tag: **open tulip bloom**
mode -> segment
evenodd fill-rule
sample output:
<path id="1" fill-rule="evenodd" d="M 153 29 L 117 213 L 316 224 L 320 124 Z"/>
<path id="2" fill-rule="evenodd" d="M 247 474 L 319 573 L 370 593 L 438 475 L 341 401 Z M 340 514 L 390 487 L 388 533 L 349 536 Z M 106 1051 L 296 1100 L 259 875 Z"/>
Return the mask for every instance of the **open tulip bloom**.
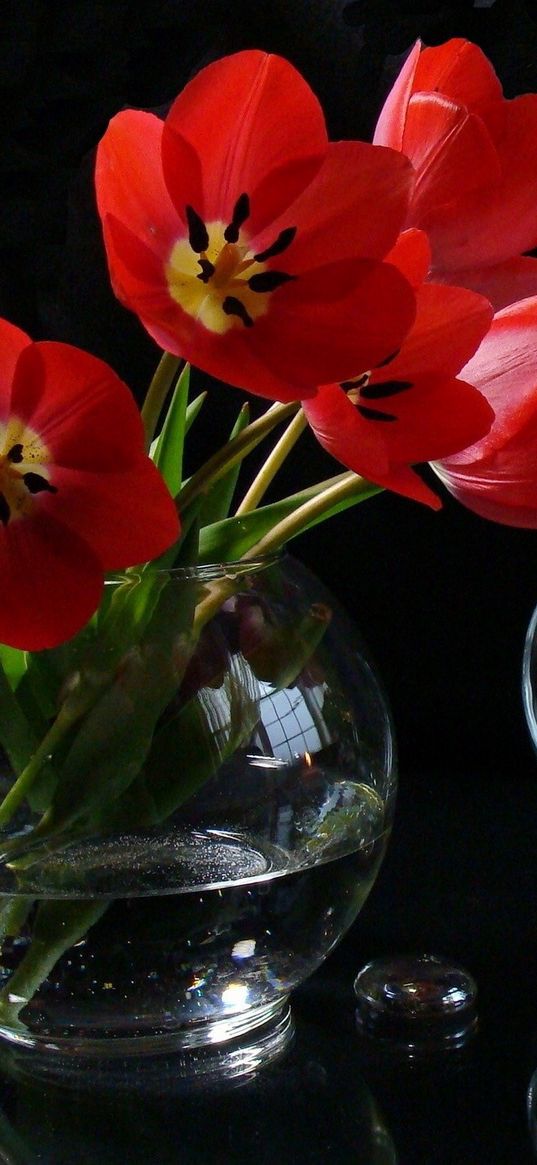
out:
<path id="1" fill-rule="evenodd" d="M 437 509 L 441 500 L 415 467 L 428 462 L 450 491 L 475 512 L 500 522 L 537 527 L 537 262 L 523 253 L 537 244 L 537 95 L 506 102 L 491 66 L 476 47 L 457 40 L 435 49 L 413 48 L 379 118 L 375 143 L 329 142 L 320 104 L 293 66 L 277 57 L 249 50 L 207 66 L 185 87 L 165 118 L 127 109 L 113 118 L 99 146 L 96 167 L 97 202 L 113 289 L 162 350 L 140 416 L 128 389 L 102 360 L 63 343 L 35 342 L 6 320 L 0 323 L 0 738 L 15 778 L 0 804 L 0 825 L 9 827 L 25 803 L 38 815 L 30 831 L 4 841 L 4 856 L 19 873 L 40 853 L 117 820 L 117 800 L 140 774 L 164 701 L 157 672 L 172 568 L 255 560 L 278 551 L 301 532 L 385 488 Z M 183 454 L 209 393 L 189 399 L 189 364 L 248 393 L 232 430 L 188 479 L 183 476 Z M 266 503 L 265 494 L 308 425 L 335 463 L 333 476 Z M 208 620 L 239 584 L 230 570 L 223 585 L 211 583 L 181 611 L 170 682 L 180 682 Z M 115 712 L 108 721 L 109 747 L 94 712 L 99 702 L 117 699 L 132 729 L 127 745 Z M 239 472 L 254 449 L 257 468 L 245 493 L 237 500 Z M 243 646 L 261 614 L 244 608 Z M 108 575 L 120 571 L 120 585 L 103 590 Z M 14 1014 L 0 990 L 0 1017 Z M 30 994 L 41 974 L 35 955 Z M 259 469 L 259 445 L 268 441 L 270 447 Z M 311 635 L 324 634 L 317 617 Z"/>
<path id="2" fill-rule="evenodd" d="M 312 395 L 319 382 L 350 375 L 357 367 L 373 366 L 398 347 L 414 316 L 413 298 L 406 283 L 384 259 L 406 218 L 414 171 L 402 154 L 357 142 L 329 143 L 320 106 L 301 76 L 283 59 L 248 50 L 204 68 L 177 99 L 164 122 L 150 113 L 126 111 L 114 117 L 97 151 L 96 188 L 113 286 L 120 299 L 135 311 L 158 344 L 219 378 L 273 399 L 290 400 Z"/>

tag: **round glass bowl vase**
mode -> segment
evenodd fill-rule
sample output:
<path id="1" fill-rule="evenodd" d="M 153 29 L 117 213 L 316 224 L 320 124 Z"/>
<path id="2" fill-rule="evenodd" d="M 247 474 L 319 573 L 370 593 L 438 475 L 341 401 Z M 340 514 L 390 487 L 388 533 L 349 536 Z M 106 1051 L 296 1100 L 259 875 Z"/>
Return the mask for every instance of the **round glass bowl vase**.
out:
<path id="1" fill-rule="evenodd" d="M 124 576 L 108 585 L 100 612 L 74 643 L 31 657 L 15 693 L 26 706 L 49 703 L 44 737 L 15 788 L 25 790 L 15 811 L 14 774 L 5 755 L 0 769 L 1 819 L 12 813 L 0 836 L 0 924 L 3 940 L 0 970 L 0 1037 L 40 1055 L 102 1057 L 215 1047 L 257 1031 L 263 1040 L 270 1025 L 288 1026 L 288 994 L 320 965 L 357 916 L 379 869 L 392 823 L 396 782 L 392 732 L 384 696 L 356 631 L 318 580 L 291 558 Z"/>

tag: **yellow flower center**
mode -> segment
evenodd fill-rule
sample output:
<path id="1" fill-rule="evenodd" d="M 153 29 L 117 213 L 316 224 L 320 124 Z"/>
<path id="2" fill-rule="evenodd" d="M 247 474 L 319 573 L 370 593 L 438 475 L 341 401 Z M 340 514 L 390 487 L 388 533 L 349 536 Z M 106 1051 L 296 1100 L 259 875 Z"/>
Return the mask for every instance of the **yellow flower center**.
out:
<path id="1" fill-rule="evenodd" d="M 186 207 L 188 236 L 175 242 L 165 266 L 166 278 L 170 295 L 181 308 L 212 332 L 221 335 L 236 327 L 250 327 L 268 311 L 272 293 L 281 285 L 295 277 L 286 272 L 268 267 L 267 260 L 288 248 L 297 230 L 293 227 L 283 230 L 273 244 L 262 253 L 252 254 L 248 238 L 242 227 L 250 213 L 248 196 L 244 193 L 237 201 L 230 224 L 218 221 L 205 224 L 192 207 Z"/>
<path id="2" fill-rule="evenodd" d="M 44 491 L 56 493 L 56 487 L 49 482 L 49 465 L 52 458 L 47 447 L 38 434 L 17 417 L 12 417 L 5 423 L 0 423 L 0 521 L 5 527 L 10 521 L 27 516 L 31 513 L 35 505 L 34 496 Z"/>

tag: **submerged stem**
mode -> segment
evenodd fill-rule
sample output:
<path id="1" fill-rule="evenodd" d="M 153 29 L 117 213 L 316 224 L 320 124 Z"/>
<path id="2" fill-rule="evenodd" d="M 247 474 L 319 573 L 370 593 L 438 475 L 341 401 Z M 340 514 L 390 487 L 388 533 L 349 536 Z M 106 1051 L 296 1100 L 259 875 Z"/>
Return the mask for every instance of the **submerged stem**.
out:
<path id="1" fill-rule="evenodd" d="M 0 992 L 0 1022 L 16 1023 L 19 1013 L 31 999 L 62 955 L 77 942 L 85 936 L 90 927 L 98 921 L 110 904 L 104 900 L 60 901 L 43 901 L 38 908 L 33 929 L 32 940 L 21 962 Z"/>

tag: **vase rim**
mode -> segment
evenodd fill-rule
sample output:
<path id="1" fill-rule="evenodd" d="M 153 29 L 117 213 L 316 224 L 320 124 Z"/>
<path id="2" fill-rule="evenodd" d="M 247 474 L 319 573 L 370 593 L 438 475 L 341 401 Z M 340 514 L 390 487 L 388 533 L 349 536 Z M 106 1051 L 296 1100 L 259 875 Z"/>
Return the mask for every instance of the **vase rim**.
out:
<path id="1" fill-rule="evenodd" d="M 187 566 L 168 568 L 156 568 L 152 571 L 150 566 L 144 571 L 115 572 L 107 577 L 104 585 L 116 585 L 122 582 L 132 582 L 139 581 L 147 573 L 151 573 L 158 577 L 168 577 L 173 580 L 196 580 L 202 582 L 240 576 L 259 572 L 277 563 L 282 557 L 281 552 L 274 552 L 270 554 L 257 556 L 254 558 L 195 564 Z"/>

